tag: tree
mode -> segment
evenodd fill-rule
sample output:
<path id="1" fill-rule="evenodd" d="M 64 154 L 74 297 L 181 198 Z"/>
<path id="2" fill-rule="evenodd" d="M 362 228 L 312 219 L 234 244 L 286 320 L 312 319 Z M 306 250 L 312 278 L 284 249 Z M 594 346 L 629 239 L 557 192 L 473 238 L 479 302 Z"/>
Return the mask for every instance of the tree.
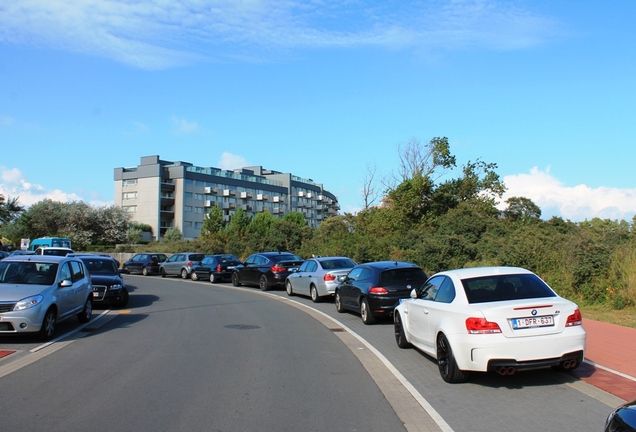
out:
<path id="1" fill-rule="evenodd" d="M 251 221 L 250 215 L 245 212 L 242 208 L 238 208 L 231 217 L 229 225 L 227 227 L 228 230 L 236 236 L 240 238 L 244 237 L 247 232 L 249 226 Z"/>
<path id="2" fill-rule="evenodd" d="M 18 218 L 20 214 L 24 211 L 24 207 L 20 206 L 18 203 L 18 198 L 11 198 L 5 199 L 4 195 L 0 193 L 0 228 Z"/>
<path id="3" fill-rule="evenodd" d="M 182 234 L 178 228 L 173 227 L 168 229 L 167 229 L 165 234 L 164 235 L 163 239 L 164 241 L 169 243 L 174 242 L 176 242 L 182 239 Z"/>
<path id="4" fill-rule="evenodd" d="M 363 181 L 362 194 L 362 202 L 363 210 L 369 209 L 377 201 L 379 196 L 375 179 L 376 175 L 377 168 L 374 164 L 373 166 L 367 165 Z"/>
<path id="5" fill-rule="evenodd" d="M 298 212 L 291 212 L 286 214 L 285 214 L 282 219 L 282 220 L 295 224 L 300 227 L 303 227 L 308 225 L 305 217 L 302 213 Z"/>
<path id="6" fill-rule="evenodd" d="M 213 206 L 210 210 L 205 216 L 202 228 L 201 229 L 201 235 L 207 236 L 219 232 L 223 227 L 223 210 L 217 206 Z"/>
<path id="7" fill-rule="evenodd" d="M 508 205 L 503 213 L 506 218 L 513 222 L 517 222 L 526 223 L 540 220 L 541 214 L 541 209 L 530 199 L 523 197 L 511 197 L 505 201 Z"/>

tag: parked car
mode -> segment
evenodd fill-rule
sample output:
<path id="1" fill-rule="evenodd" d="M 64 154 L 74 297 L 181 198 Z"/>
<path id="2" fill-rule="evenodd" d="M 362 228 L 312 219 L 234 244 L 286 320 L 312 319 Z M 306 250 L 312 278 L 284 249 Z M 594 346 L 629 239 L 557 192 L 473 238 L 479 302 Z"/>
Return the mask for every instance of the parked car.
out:
<path id="1" fill-rule="evenodd" d="M 184 279 L 187 279 L 191 277 L 194 267 L 199 265 L 205 256 L 203 253 L 191 252 L 181 252 L 183 253 L 178 253 L 171 256 L 166 260 L 160 264 L 160 272 L 162 277 L 165 277 L 169 275 L 175 275 L 180 276 Z"/>
<path id="2" fill-rule="evenodd" d="M 286 279 L 293 269 L 298 269 L 303 262 L 303 259 L 289 252 L 261 252 L 249 256 L 244 263 L 236 266 L 232 274 L 232 282 L 234 286 L 247 285 L 254 285 L 259 286 L 261 290 L 266 291 L 273 287 L 283 287 Z"/>
<path id="3" fill-rule="evenodd" d="M 49 340 L 54 336 L 57 323 L 75 315 L 81 323 L 86 323 L 91 319 L 93 301 L 92 286 L 88 272 L 83 262 L 79 258 L 47 255 L 28 255 L 8 257 L 0 261 L 0 311 L 2 319 L 0 321 L 0 335 L 30 333 L 38 334 L 42 339 Z"/>
<path id="4" fill-rule="evenodd" d="M 346 275 L 357 263 L 348 257 L 317 257 L 306 260 L 297 270 L 292 270 L 285 283 L 287 295 L 291 296 L 295 294 L 306 295 L 310 296 L 313 302 L 318 302 L 324 297 L 333 295 L 338 284 L 337 277 Z"/>
<path id="5" fill-rule="evenodd" d="M 414 263 L 399 261 L 379 261 L 360 264 L 351 269 L 347 275 L 341 278 L 341 283 L 336 287 L 334 303 L 338 312 L 342 313 L 348 310 L 359 313 L 364 324 L 374 324 L 377 319 L 390 316 L 401 298 L 408 298 L 412 289 L 420 286 L 426 281 L 427 277 L 424 271 Z"/>
<path id="6" fill-rule="evenodd" d="M 236 256 L 229 254 L 216 254 L 214 255 L 206 255 L 199 266 L 195 266 L 191 276 L 192 280 L 204 279 L 208 279 L 213 283 L 231 280 L 231 276 L 233 271 L 236 266 L 241 264 L 241 262 Z"/>
<path id="7" fill-rule="evenodd" d="M 35 251 L 25 250 L 17 249 L 10 252 L 9 256 L 17 256 L 30 255 L 34 255 L 35 253 Z"/>
<path id="8" fill-rule="evenodd" d="M 495 371 L 502 375 L 510 375 L 520 370 L 556 367 L 563 369 L 574 369 L 583 361 L 586 337 L 580 312 L 576 304 L 559 296 L 535 274 L 523 268 L 507 267 L 481 267 L 446 271 L 435 274 L 421 288 L 412 290 L 410 298 L 401 302 L 394 314 L 395 337 L 399 348 L 413 346 L 437 359 L 441 376 L 447 382 L 461 382 L 466 380 L 470 371 Z"/>
<path id="9" fill-rule="evenodd" d="M 37 255 L 49 255 L 66 256 L 75 252 L 72 249 L 64 247 L 48 247 L 42 246 L 44 247 L 39 247 L 33 252 Z"/>
<path id="10" fill-rule="evenodd" d="M 138 253 L 122 264 L 122 269 L 125 273 L 134 274 L 140 274 L 146 276 L 153 274 L 160 274 L 160 264 L 166 260 L 167 256 L 162 253 Z"/>
<path id="11" fill-rule="evenodd" d="M 608 417 L 605 424 L 604 432 L 636 432 L 636 400 L 623 404 L 616 408 Z"/>
<path id="12" fill-rule="evenodd" d="M 1 260 L 9 256 L 9 252 L 3 251 L 0 250 L 0 260 Z"/>
<path id="13" fill-rule="evenodd" d="M 129 298 L 129 292 L 118 269 L 118 264 L 115 259 L 107 256 L 88 254 L 77 255 L 85 264 L 89 272 L 93 291 L 93 302 L 96 304 L 107 304 L 112 305 L 118 308 L 123 308 L 128 304 Z"/>

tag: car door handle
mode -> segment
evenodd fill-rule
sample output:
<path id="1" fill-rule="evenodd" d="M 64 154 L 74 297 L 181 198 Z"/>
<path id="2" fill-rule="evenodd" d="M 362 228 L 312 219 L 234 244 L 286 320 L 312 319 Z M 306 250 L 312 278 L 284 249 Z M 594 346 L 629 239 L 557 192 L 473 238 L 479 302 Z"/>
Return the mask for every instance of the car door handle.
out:
<path id="1" fill-rule="evenodd" d="M 424 307 L 423 312 L 425 315 L 429 314 L 429 310 L 425 308 Z"/>

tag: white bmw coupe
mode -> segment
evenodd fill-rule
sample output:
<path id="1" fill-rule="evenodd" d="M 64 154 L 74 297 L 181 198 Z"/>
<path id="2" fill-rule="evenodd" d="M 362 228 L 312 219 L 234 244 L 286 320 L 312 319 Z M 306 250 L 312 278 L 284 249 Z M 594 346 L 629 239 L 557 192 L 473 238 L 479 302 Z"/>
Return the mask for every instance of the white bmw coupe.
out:
<path id="1" fill-rule="evenodd" d="M 411 291 L 410 299 L 403 299 L 394 311 L 395 339 L 400 348 L 415 347 L 436 359 L 441 376 L 447 383 L 466 382 L 470 371 L 494 371 L 502 375 L 511 375 L 517 371 L 553 367 L 566 370 L 575 368 L 583 361 L 586 339 L 581 314 L 576 304 L 559 296 L 535 274 L 523 268 L 509 267 L 483 267 L 459 269 L 440 272 L 430 277 L 422 287 Z"/>

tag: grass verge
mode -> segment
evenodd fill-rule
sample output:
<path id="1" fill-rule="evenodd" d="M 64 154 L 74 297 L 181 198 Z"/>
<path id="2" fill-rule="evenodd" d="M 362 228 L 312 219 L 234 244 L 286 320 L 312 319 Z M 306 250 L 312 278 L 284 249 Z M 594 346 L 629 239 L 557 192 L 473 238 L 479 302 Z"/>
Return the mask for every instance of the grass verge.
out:
<path id="1" fill-rule="evenodd" d="M 629 327 L 636 328 L 636 308 L 632 307 L 619 310 L 612 309 L 605 305 L 592 305 L 590 306 L 580 306 L 580 308 L 583 318 Z"/>

